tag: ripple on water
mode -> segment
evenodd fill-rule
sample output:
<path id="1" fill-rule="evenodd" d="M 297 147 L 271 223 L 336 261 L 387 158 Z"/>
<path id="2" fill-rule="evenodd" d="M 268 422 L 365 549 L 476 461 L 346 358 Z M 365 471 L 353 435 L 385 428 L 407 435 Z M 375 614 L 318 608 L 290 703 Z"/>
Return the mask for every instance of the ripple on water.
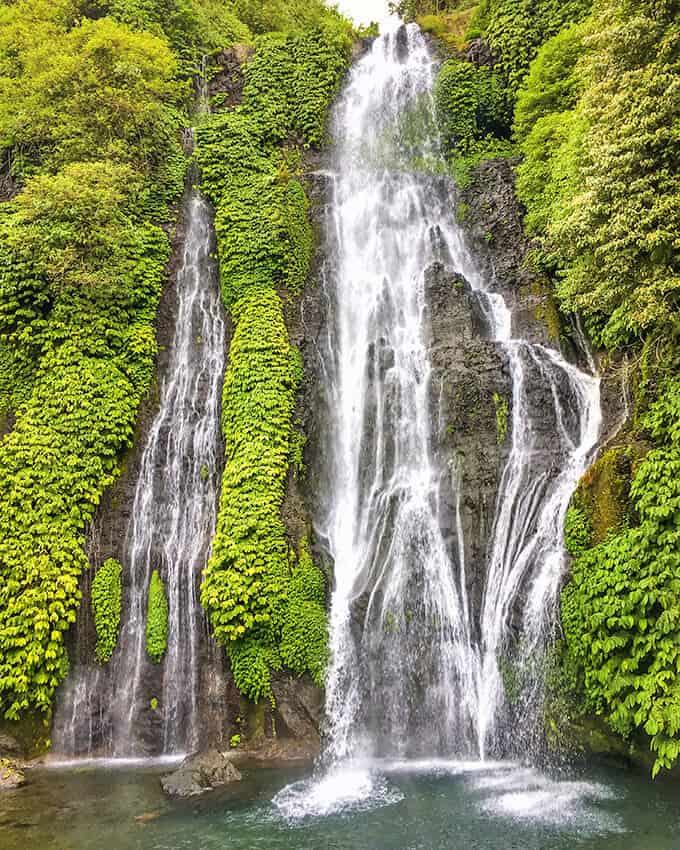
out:
<path id="1" fill-rule="evenodd" d="M 617 799 L 618 795 L 606 784 L 581 781 L 562 781 L 554 779 L 530 768 L 521 768 L 514 771 L 496 773 L 472 779 L 469 784 L 475 790 L 484 795 L 479 802 L 480 810 L 487 815 L 546 824 L 551 826 L 576 828 L 585 833 L 591 834 L 599 832 L 625 832 L 620 818 L 603 808 L 600 804 Z"/>
<path id="2" fill-rule="evenodd" d="M 397 788 L 389 783 L 385 777 L 369 768 L 347 766 L 333 769 L 323 776 L 300 781 L 287 786 L 274 797 L 273 804 L 281 817 L 289 821 L 297 821 L 312 817 L 326 817 L 330 815 L 372 810 L 399 803 L 405 795 Z"/>

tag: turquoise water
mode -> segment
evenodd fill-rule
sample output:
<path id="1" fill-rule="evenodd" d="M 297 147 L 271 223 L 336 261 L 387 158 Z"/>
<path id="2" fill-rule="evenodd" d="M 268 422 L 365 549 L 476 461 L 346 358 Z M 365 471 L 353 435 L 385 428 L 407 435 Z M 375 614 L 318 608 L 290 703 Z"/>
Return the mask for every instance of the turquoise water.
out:
<path id="1" fill-rule="evenodd" d="M 0 849 L 5 850 L 208 850 L 227 847 L 236 850 L 497 850 L 680 850 L 680 787 L 676 782 L 654 783 L 638 773 L 603 769 L 556 779 L 530 769 L 505 765 L 488 766 L 434 763 L 419 765 L 384 764 L 377 772 L 354 771 L 317 783 L 301 772 L 261 771 L 246 773 L 242 783 L 189 802 L 169 802 L 159 788 L 159 769 L 93 767 L 37 769 L 29 774 L 30 786 L 0 796 Z"/>

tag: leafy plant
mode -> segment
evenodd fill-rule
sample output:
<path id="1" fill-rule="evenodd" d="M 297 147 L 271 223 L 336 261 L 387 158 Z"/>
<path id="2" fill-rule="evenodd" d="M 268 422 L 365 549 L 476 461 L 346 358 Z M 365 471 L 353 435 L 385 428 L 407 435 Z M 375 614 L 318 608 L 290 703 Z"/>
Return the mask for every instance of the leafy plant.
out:
<path id="1" fill-rule="evenodd" d="M 508 417 L 509 409 L 507 400 L 498 393 L 494 393 L 493 397 L 496 414 L 497 443 L 501 445 L 505 442 L 508 430 Z"/>
<path id="2" fill-rule="evenodd" d="M 677 432 L 678 382 L 671 382 L 647 415 L 643 423 L 662 444 L 651 450 L 640 464 L 631 487 L 631 495 L 640 523 L 608 536 L 604 541 L 589 549 L 585 534 L 578 534 L 572 578 L 562 594 L 563 621 L 569 658 L 582 674 L 588 708 L 606 719 L 611 728 L 625 738 L 645 732 L 656 755 L 654 773 L 672 766 L 680 756 L 680 528 L 680 445 Z"/>
<path id="3" fill-rule="evenodd" d="M 159 574 L 158 570 L 154 570 L 151 577 L 148 594 L 147 618 L 146 623 L 146 648 L 149 658 L 157 664 L 163 660 L 167 647 L 169 623 L 169 612 L 168 601 L 164 584 Z"/>
<path id="4" fill-rule="evenodd" d="M 222 426 L 227 448 L 216 537 L 201 589 L 202 604 L 208 611 L 216 636 L 228 649 L 236 685 L 250 700 L 272 699 L 271 672 L 285 665 L 299 674 L 309 672 L 320 683 L 326 663 L 326 613 L 317 589 L 322 578 L 302 544 L 299 559 L 290 552 L 281 513 L 288 471 L 297 445 L 292 419 L 302 371 L 300 354 L 290 345 L 278 289 L 284 287 L 292 297 L 300 292 L 310 270 L 312 239 L 304 188 L 294 175 L 300 157 L 291 145 L 312 146 L 323 140 L 327 108 L 349 61 L 349 27 L 331 12 L 313 29 L 259 37 L 255 55 L 246 67 L 242 106 L 230 112 L 215 114 L 199 128 L 197 156 L 203 175 L 203 185 L 214 203 L 223 299 L 233 318 L 234 330 L 224 388 Z"/>
<path id="5" fill-rule="evenodd" d="M 97 636 L 97 643 L 95 651 L 98 660 L 103 663 L 109 661 L 118 642 L 121 615 L 122 577 L 122 566 L 115 559 L 109 559 L 98 570 L 93 580 L 91 588 L 91 604 Z"/>

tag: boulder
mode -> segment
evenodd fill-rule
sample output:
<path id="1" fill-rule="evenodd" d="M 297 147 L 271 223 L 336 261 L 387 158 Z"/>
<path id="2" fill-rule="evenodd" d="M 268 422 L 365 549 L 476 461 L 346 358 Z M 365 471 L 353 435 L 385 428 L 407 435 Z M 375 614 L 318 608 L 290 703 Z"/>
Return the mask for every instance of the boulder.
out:
<path id="1" fill-rule="evenodd" d="M 23 786 L 26 782 L 24 773 L 18 767 L 16 763 L 8 759 L 0 758 L 0 792 L 8 790 L 12 790 Z"/>
<path id="2" fill-rule="evenodd" d="M 0 731 L 0 757 L 22 757 L 24 754 L 24 749 L 19 741 L 12 735 L 6 732 Z"/>
<path id="3" fill-rule="evenodd" d="M 211 750 L 204 753 L 191 756 L 184 760 L 178 769 L 172 773 L 162 777 L 161 782 L 162 789 L 169 797 L 185 798 L 199 795 L 224 785 L 240 781 L 242 777 L 240 773 L 233 763 L 229 755 L 221 753 L 216 750 Z"/>

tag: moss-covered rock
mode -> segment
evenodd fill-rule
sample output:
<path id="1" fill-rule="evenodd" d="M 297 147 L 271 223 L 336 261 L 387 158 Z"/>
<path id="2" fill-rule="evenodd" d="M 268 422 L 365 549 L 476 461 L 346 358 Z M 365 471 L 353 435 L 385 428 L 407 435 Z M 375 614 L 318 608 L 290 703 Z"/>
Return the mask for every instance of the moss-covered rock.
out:
<path id="1" fill-rule="evenodd" d="M 16 763 L 8 759 L 0 758 L 0 792 L 15 789 L 25 784 L 25 776 L 23 772 Z"/>

